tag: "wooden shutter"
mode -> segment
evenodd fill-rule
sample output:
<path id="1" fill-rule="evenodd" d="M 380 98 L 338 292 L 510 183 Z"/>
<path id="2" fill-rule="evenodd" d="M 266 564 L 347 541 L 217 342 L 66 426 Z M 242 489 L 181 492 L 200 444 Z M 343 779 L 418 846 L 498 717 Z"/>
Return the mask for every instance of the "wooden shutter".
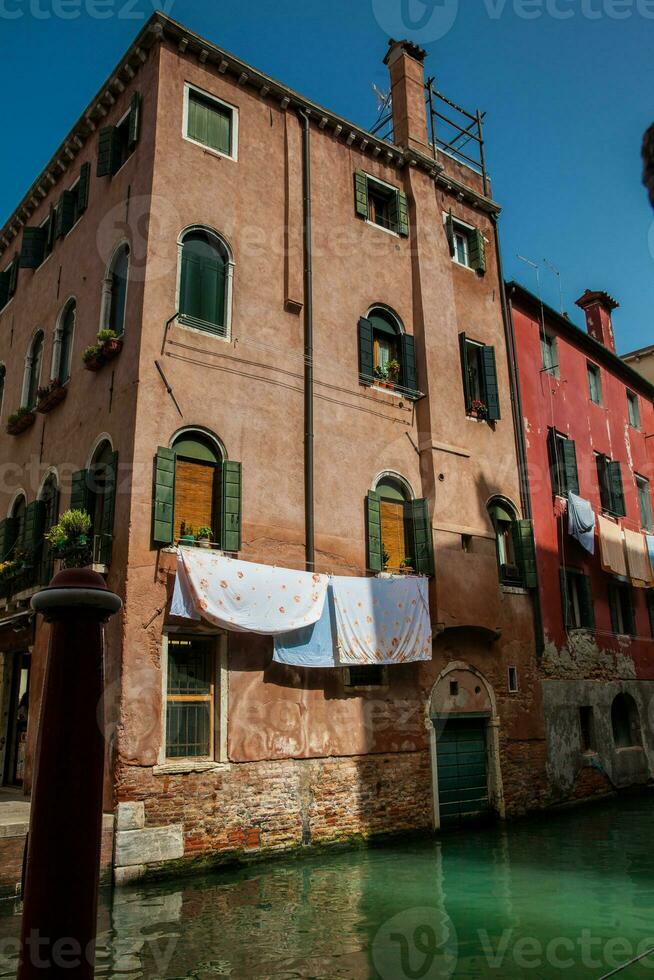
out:
<path id="1" fill-rule="evenodd" d="M 171 544 L 174 539 L 174 516 L 176 459 L 174 450 L 163 447 L 159 447 L 155 457 L 154 478 L 153 535 L 154 542 L 166 545 Z"/>
<path id="2" fill-rule="evenodd" d="M 88 474 L 88 470 L 83 470 L 73 473 L 71 481 L 71 497 L 70 510 L 80 510 L 88 513 L 89 509 Z"/>
<path id="3" fill-rule="evenodd" d="M 26 506 L 25 516 L 24 547 L 29 557 L 33 562 L 36 557 L 37 551 L 42 543 L 42 539 L 44 527 L 45 506 L 42 500 L 34 500 Z"/>
<path id="4" fill-rule="evenodd" d="M 579 483 L 576 450 L 576 445 L 574 440 L 568 439 L 563 440 L 558 440 L 562 457 L 561 463 L 563 470 L 565 482 L 565 488 L 560 488 L 567 493 L 571 492 L 578 495 L 579 493 Z"/>
<path id="5" fill-rule="evenodd" d="M 570 604 L 568 596 L 567 582 L 568 576 L 567 570 L 561 566 L 560 571 L 561 599 L 562 603 L 562 613 L 563 623 L 566 630 L 569 629 L 572 624 L 572 620 Z"/>
<path id="6" fill-rule="evenodd" d="M 482 349 L 482 359 L 484 374 L 484 383 L 486 402 L 488 413 L 487 418 L 492 421 L 501 419 L 499 396 L 499 392 L 496 363 L 495 350 L 493 346 L 484 346 Z"/>
<path id="7" fill-rule="evenodd" d="M 399 190 L 397 198 L 397 230 L 400 235 L 404 237 L 409 237 L 409 212 L 407 194 Z"/>
<path id="8" fill-rule="evenodd" d="M 365 173 L 361 171 L 356 171 L 354 175 L 355 207 L 356 214 L 362 218 L 367 219 L 369 214 L 368 201 L 368 186 L 367 177 Z"/>
<path id="9" fill-rule="evenodd" d="M 56 230 L 55 233 L 57 238 L 63 238 L 70 230 L 75 222 L 76 216 L 76 202 L 77 196 L 75 191 L 67 190 L 62 193 L 57 206 Z"/>
<path id="10" fill-rule="evenodd" d="M 118 478 L 118 452 L 113 452 L 104 468 L 105 476 L 104 497 L 103 502 L 101 527 L 95 532 L 101 534 L 100 554 L 101 562 L 106 565 L 111 564 L 112 553 L 116 498 Z"/>
<path id="11" fill-rule="evenodd" d="M 432 576 L 434 572 L 434 559 L 431 523 L 428 499 L 418 499 L 409 502 L 404 506 L 407 512 L 408 524 L 411 532 L 413 552 L 410 556 L 414 562 L 414 567 L 417 573 Z"/>
<path id="12" fill-rule="evenodd" d="M 114 125 L 101 129 L 99 134 L 97 163 L 96 172 L 97 177 L 112 176 L 115 156 L 116 131 Z"/>
<path id="13" fill-rule="evenodd" d="M 8 283 L 8 292 L 9 298 L 13 297 L 17 289 L 18 283 L 19 261 L 19 256 L 17 253 L 13 259 L 8 271 L 9 276 Z"/>
<path id="14" fill-rule="evenodd" d="M 90 176 L 90 164 L 87 162 L 82 165 L 78 184 L 76 190 L 77 199 L 76 200 L 76 212 L 79 217 L 87 208 L 89 196 Z"/>
<path id="15" fill-rule="evenodd" d="M 374 365 L 373 326 L 371 320 L 361 317 L 358 322 L 359 360 L 359 372 L 360 380 L 364 381 L 369 384 L 372 382 L 374 375 Z"/>
<path id="16" fill-rule="evenodd" d="M 616 461 L 608 461 L 606 467 L 607 477 L 611 503 L 610 508 L 612 513 L 617 516 L 626 517 L 626 511 L 623 486 L 621 471 L 621 464 Z"/>
<path id="17" fill-rule="evenodd" d="M 472 398 L 468 366 L 467 347 L 467 342 L 465 333 L 460 333 L 459 337 L 461 360 L 463 386 L 466 412 L 470 412 L 472 405 Z"/>
<path id="18" fill-rule="evenodd" d="M 593 597 L 590 577 L 586 575 L 578 575 L 578 593 L 582 625 L 586 628 L 591 630 L 595 628 L 595 621 Z"/>
<path id="19" fill-rule="evenodd" d="M 375 572 L 381 572 L 383 568 L 382 551 L 380 497 L 376 491 L 369 491 L 367 496 L 366 519 L 367 517 L 368 563 L 368 569 Z"/>
<path id="20" fill-rule="evenodd" d="M 482 274 L 486 272 L 487 265 L 486 260 L 486 243 L 483 233 L 478 229 L 474 229 L 469 236 L 470 262 L 471 268 Z"/>
<path id="21" fill-rule="evenodd" d="M 451 258 L 455 256 L 454 222 L 451 210 L 445 219 L 445 229 Z"/>
<path id="22" fill-rule="evenodd" d="M 533 525 L 530 520 L 520 520 L 512 523 L 512 535 L 517 564 L 521 571 L 523 585 L 529 589 L 536 588 L 538 583 L 536 561 L 536 552 Z"/>
<path id="23" fill-rule="evenodd" d="M 45 257 L 45 252 L 48 230 L 47 225 L 43 227 L 24 227 L 23 232 L 22 243 L 20 255 L 20 268 L 36 269 L 41 265 Z"/>
<path id="24" fill-rule="evenodd" d="M 220 471 L 221 495 L 220 493 L 221 509 L 220 531 L 221 535 L 221 550 L 229 552 L 238 552 L 241 548 L 242 530 L 241 526 L 242 502 L 242 470 L 241 463 L 232 461 L 223 461 Z"/>
<path id="25" fill-rule="evenodd" d="M 141 97 L 139 92 L 135 92 L 132 97 L 130 104 L 130 110 L 128 124 L 128 147 L 130 151 L 133 151 L 137 144 L 139 139 L 140 131 L 141 103 Z"/>
<path id="26" fill-rule="evenodd" d="M 403 387 L 412 393 L 417 393 L 418 389 L 415 349 L 415 344 L 414 337 L 406 334 L 401 334 L 401 366 L 402 370 L 401 381 Z"/>

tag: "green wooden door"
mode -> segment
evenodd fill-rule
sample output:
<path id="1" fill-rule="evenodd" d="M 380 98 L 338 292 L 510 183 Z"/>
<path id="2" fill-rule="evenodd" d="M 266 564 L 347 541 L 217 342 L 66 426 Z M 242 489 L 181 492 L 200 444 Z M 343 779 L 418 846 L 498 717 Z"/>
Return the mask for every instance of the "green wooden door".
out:
<path id="1" fill-rule="evenodd" d="M 447 719 L 437 737 L 438 791 L 441 823 L 447 824 L 481 816 L 489 812 L 486 729 L 486 719 Z"/>

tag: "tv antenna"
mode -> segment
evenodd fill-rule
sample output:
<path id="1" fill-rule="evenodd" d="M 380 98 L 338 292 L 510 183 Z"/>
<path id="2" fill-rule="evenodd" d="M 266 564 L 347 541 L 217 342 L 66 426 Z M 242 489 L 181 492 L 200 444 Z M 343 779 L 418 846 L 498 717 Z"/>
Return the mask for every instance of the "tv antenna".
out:
<path id="1" fill-rule="evenodd" d="M 543 261 L 546 266 L 556 275 L 558 279 L 560 302 L 560 312 L 562 316 L 564 313 L 563 302 L 563 298 L 562 277 L 561 272 L 550 262 L 544 257 Z"/>

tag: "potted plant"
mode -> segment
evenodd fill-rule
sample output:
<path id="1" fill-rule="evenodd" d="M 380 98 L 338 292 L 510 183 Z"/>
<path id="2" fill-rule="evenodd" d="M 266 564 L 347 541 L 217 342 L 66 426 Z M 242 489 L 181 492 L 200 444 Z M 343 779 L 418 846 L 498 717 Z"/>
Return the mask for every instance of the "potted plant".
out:
<path id="1" fill-rule="evenodd" d="M 390 560 L 390 555 L 384 548 L 382 551 L 382 562 L 383 570 L 386 571 Z"/>
<path id="2" fill-rule="evenodd" d="M 472 413 L 475 417 L 481 420 L 487 419 L 488 415 L 488 409 L 485 403 L 479 400 L 473 400 L 471 407 Z"/>
<path id="3" fill-rule="evenodd" d="M 181 522 L 180 529 L 180 536 L 179 543 L 183 545 L 195 545 L 196 539 L 192 525 L 188 525 L 184 522 Z"/>
<path id="4" fill-rule="evenodd" d="M 34 422 L 36 417 L 34 411 L 24 406 L 9 416 L 7 423 L 7 432 L 12 435 L 18 435 L 30 427 Z"/>
<path id="5" fill-rule="evenodd" d="M 89 346 L 83 351 L 82 358 L 84 366 L 87 370 L 95 372 L 100 370 L 105 362 L 101 355 L 101 349 L 97 346 Z"/>
<path id="6" fill-rule="evenodd" d="M 197 536 L 197 542 L 201 548 L 209 548 L 212 542 L 212 529 L 208 526 L 203 526 L 198 529 Z"/>
<path id="7" fill-rule="evenodd" d="M 414 575 L 413 559 L 408 556 L 401 561 L 400 566 L 400 573 L 407 575 Z"/>
<path id="8" fill-rule="evenodd" d="M 58 522 L 45 533 L 44 537 L 52 549 L 53 557 L 60 559 L 64 568 L 84 567 L 92 562 L 92 541 L 90 535 L 92 521 L 88 513 L 81 510 L 68 510 L 61 515 Z"/>
<path id="9" fill-rule="evenodd" d="M 54 378 L 45 386 L 39 387 L 37 391 L 37 412 L 44 414 L 50 412 L 53 408 L 65 399 L 68 389 L 61 382 L 59 378 Z"/>
<path id="10" fill-rule="evenodd" d="M 399 381 L 401 370 L 400 362 L 396 359 L 391 359 L 387 364 L 386 369 L 387 379 L 393 388 Z"/>
<path id="11" fill-rule="evenodd" d="M 94 372 L 98 371 L 107 363 L 117 357 L 122 349 L 123 343 L 123 338 L 118 336 L 115 331 L 108 329 L 103 329 L 97 333 L 97 344 L 87 347 L 84 351 L 82 357 L 84 365 L 86 369 Z"/>

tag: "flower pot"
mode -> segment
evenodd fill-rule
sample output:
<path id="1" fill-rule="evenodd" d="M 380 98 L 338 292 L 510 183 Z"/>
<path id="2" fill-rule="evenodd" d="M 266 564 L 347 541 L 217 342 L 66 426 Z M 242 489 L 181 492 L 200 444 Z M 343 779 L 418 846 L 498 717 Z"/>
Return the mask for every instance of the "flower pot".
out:
<path id="1" fill-rule="evenodd" d="M 198 545 L 203 548 L 210 548 L 212 543 L 210 538 L 201 538 L 196 541 Z"/>
<path id="2" fill-rule="evenodd" d="M 36 416 L 34 412 L 29 412 L 14 422 L 7 425 L 7 433 L 13 435 L 17 435 L 25 431 L 32 426 L 35 420 Z"/>
<path id="3" fill-rule="evenodd" d="M 50 390 L 47 395 L 43 396 L 39 401 L 37 405 L 37 411 L 43 415 L 49 412 L 66 398 L 68 389 L 65 386 L 61 385 Z"/>
<path id="4" fill-rule="evenodd" d="M 179 543 L 180 545 L 193 546 L 196 544 L 196 538 L 192 535 L 185 535 L 180 538 Z"/>
<path id="5" fill-rule="evenodd" d="M 84 368 L 93 372 L 99 371 L 105 364 L 105 359 L 102 353 L 99 352 L 84 361 Z"/>
<path id="6" fill-rule="evenodd" d="M 102 344 L 102 356 L 105 362 L 110 361 L 117 357 L 121 352 L 123 345 L 123 338 L 113 338 L 106 341 Z"/>

